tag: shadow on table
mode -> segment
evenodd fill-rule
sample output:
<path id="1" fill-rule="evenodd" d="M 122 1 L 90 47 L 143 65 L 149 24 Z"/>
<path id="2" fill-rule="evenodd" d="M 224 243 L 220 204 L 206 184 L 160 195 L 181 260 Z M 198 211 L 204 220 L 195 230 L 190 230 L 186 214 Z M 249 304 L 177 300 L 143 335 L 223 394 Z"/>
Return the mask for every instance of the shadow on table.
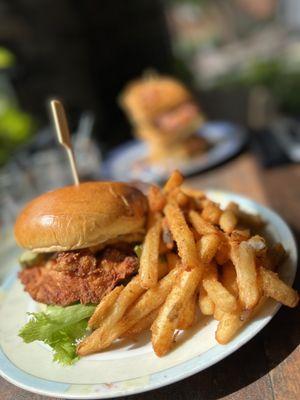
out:
<path id="1" fill-rule="evenodd" d="M 126 397 L 129 400 L 174 400 L 172 399 L 181 400 L 216 400 L 233 393 L 254 382 L 265 375 L 279 364 L 290 355 L 300 342 L 300 332 L 298 323 L 300 314 L 300 309 L 289 309 L 286 307 L 282 307 L 270 323 L 256 336 L 249 342 L 236 352 L 217 364 L 191 377 L 179 382 L 160 389 L 137 395 Z M 300 285 L 300 267 L 298 270 L 294 286 L 298 290 Z M 300 234 L 296 234 L 298 240 L 300 238 Z"/>

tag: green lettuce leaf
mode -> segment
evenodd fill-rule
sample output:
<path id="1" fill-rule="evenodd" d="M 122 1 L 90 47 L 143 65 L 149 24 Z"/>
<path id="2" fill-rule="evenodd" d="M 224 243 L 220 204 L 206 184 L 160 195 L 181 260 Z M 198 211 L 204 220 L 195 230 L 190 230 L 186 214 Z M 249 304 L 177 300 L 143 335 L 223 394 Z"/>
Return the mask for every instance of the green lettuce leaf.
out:
<path id="1" fill-rule="evenodd" d="M 139 259 L 141 258 L 142 251 L 143 249 L 143 245 L 141 244 L 139 245 L 135 245 L 134 247 L 134 251 Z"/>
<path id="2" fill-rule="evenodd" d="M 87 323 L 89 318 L 95 310 L 95 306 L 89 305 L 76 304 L 68 307 L 48 306 L 45 312 L 34 313 L 30 313 L 31 317 L 27 324 L 20 330 L 19 335 L 27 344 L 36 340 L 42 341 L 51 347 L 54 352 L 53 360 L 65 365 L 72 365 L 78 358 L 76 352 L 76 344 L 85 334 L 87 330 Z"/>

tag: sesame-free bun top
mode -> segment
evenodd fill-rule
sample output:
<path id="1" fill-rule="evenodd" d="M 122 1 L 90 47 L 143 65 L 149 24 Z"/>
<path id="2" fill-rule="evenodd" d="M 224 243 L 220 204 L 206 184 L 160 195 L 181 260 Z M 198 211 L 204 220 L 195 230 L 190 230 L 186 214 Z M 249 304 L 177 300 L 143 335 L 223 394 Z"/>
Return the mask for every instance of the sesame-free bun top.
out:
<path id="1" fill-rule="evenodd" d="M 125 88 L 120 97 L 120 104 L 129 115 L 133 123 L 139 125 L 145 123 L 150 122 L 161 114 L 183 103 L 192 99 L 191 93 L 177 80 L 171 77 L 162 75 L 155 75 L 151 76 L 146 76 L 131 82 Z"/>
<path id="2" fill-rule="evenodd" d="M 26 205 L 17 218 L 14 229 L 16 241 L 21 247 L 38 252 L 52 252 L 78 249 L 95 246 L 118 237 L 144 232 L 145 217 L 147 209 L 147 199 L 139 190 L 123 183 L 111 182 L 88 182 L 75 186 L 69 186 L 48 192 L 34 199 Z"/>

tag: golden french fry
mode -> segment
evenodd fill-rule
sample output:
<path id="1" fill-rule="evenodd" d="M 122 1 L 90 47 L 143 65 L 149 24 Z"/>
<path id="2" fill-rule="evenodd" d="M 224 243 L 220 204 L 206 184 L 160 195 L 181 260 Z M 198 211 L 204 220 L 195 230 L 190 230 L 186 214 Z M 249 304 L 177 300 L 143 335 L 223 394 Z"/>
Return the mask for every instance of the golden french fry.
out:
<path id="1" fill-rule="evenodd" d="M 153 226 L 149 228 L 145 237 L 143 248 L 140 260 L 140 264 L 139 271 L 140 281 L 143 288 L 148 288 L 152 287 L 157 284 L 158 278 L 159 251 L 160 236 L 161 228 L 161 219 L 157 219 Z"/>
<path id="2" fill-rule="evenodd" d="M 178 189 L 176 190 L 175 188 L 176 193 L 174 193 L 176 203 L 181 207 L 187 207 L 189 204 L 190 199 L 188 195 L 183 192 L 182 190 Z M 171 192 L 171 193 L 173 197 L 173 192 Z"/>
<path id="3" fill-rule="evenodd" d="M 214 315 L 215 305 L 214 303 L 208 295 L 204 288 L 203 288 L 202 284 L 200 284 L 199 297 L 199 306 L 200 310 L 203 315 Z"/>
<path id="4" fill-rule="evenodd" d="M 199 261 L 195 242 L 193 234 L 189 228 L 182 212 L 177 204 L 168 203 L 164 210 L 168 223 L 170 229 L 173 237 L 177 245 L 179 255 L 183 264 L 184 268 L 194 268 L 198 265 Z"/>
<path id="5" fill-rule="evenodd" d="M 154 212 L 158 212 L 162 211 L 166 203 L 166 198 L 159 187 L 152 185 L 149 190 L 148 195 L 148 199 L 150 211 Z"/>
<path id="6" fill-rule="evenodd" d="M 207 201 L 203 208 L 201 216 L 203 217 L 203 219 L 211 223 L 212 224 L 217 225 L 219 222 L 220 218 L 222 214 L 222 211 L 219 206 L 215 203 L 211 201 Z"/>
<path id="7" fill-rule="evenodd" d="M 252 247 L 256 254 L 257 255 L 259 255 L 262 251 L 266 250 L 266 242 L 264 238 L 259 235 L 255 235 L 248 239 L 247 241 L 248 245 Z"/>
<path id="8" fill-rule="evenodd" d="M 234 230 L 233 230 L 230 236 L 230 241 L 236 244 L 240 244 L 241 242 L 246 241 L 251 238 L 250 230 L 248 229 L 236 229 Z"/>
<path id="9" fill-rule="evenodd" d="M 118 297 L 112 307 L 109 314 L 102 320 L 100 326 L 96 329 L 98 341 L 101 342 L 109 333 L 112 327 L 122 318 L 126 311 L 136 300 L 139 297 L 146 291 L 141 285 L 140 276 L 134 277 L 120 293 Z"/>
<path id="10" fill-rule="evenodd" d="M 214 311 L 213 316 L 215 320 L 221 321 L 225 314 L 226 314 L 223 310 L 218 307 L 215 307 Z"/>
<path id="11" fill-rule="evenodd" d="M 165 184 L 163 188 L 163 192 L 165 193 L 169 193 L 170 192 L 181 185 L 184 179 L 182 175 L 178 170 L 174 170 L 168 180 Z"/>
<path id="12" fill-rule="evenodd" d="M 218 234 L 212 233 L 211 234 L 203 235 L 197 243 L 197 247 L 199 256 L 200 256 L 200 260 L 205 264 L 208 264 L 214 257 L 215 256 L 219 246 L 221 242 L 220 236 Z"/>
<path id="13" fill-rule="evenodd" d="M 255 260 L 255 253 L 252 247 L 247 244 L 247 242 L 241 242 L 239 245 L 233 244 L 231 250 L 231 259 L 235 267 L 237 276 L 237 282 L 239 290 L 239 297 L 241 302 L 245 309 L 251 309 L 258 303 L 259 299 L 259 290 L 257 282 L 257 276 Z"/>
<path id="14" fill-rule="evenodd" d="M 123 334 L 142 319 L 159 307 L 164 302 L 170 291 L 177 277 L 181 270 L 181 267 L 174 269 L 167 275 L 159 281 L 155 287 L 148 289 L 128 311 L 128 312 L 121 320 L 111 327 L 110 331 L 107 331 L 105 337 L 102 333 L 101 327 L 97 329 L 89 336 L 79 343 L 77 347 L 77 351 L 78 355 L 82 356 L 97 352 L 109 347 L 112 342 Z"/>
<path id="15" fill-rule="evenodd" d="M 183 186 L 181 189 L 183 193 L 184 193 L 190 197 L 194 198 L 195 199 L 204 199 L 206 197 L 204 192 L 200 190 Z"/>
<path id="16" fill-rule="evenodd" d="M 261 217 L 258 215 L 251 214 L 240 209 L 239 205 L 238 204 L 234 202 L 230 202 L 225 209 L 228 210 L 233 211 L 236 215 L 240 223 L 248 227 L 249 226 L 250 226 L 254 228 L 260 228 L 264 226 L 265 224 Z"/>
<path id="17" fill-rule="evenodd" d="M 235 213 L 231 210 L 225 210 L 220 217 L 219 223 L 222 230 L 227 233 L 231 233 L 235 228 L 238 222 L 238 219 Z"/>
<path id="18" fill-rule="evenodd" d="M 240 209 L 238 204 L 234 202 L 229 202 L 227 206 L 226 205 L 225 210 L 229 210 L 234 212 L 237 215 L 239 213 Z"/>
<path id="19" fill-rule="evenodd" d="M 221 309 L 222 311 L 230 313 L 236 311 L 238 306 L 236 299 L 222 284 L 222 283 L 218 281 L 216 267 L 211 263 L 206 270 L 203 277 L 202 284 L 208 295 L 214 303 L 216 307 Z"/>
<path id="20" fill-rule="evenodd" d="M 290 307 L 295 307 L 298 303 L 299 299 L 299 295 L 296 290 L 295 290 L 289 286 L 279 278 L 277 274 L 272 271 L 265 269 L 261 267 L 259 270 L 259 275 L 261 282 L 263 291 L 266 296 L 270 297 L 283 304 Z"/>
<path id="21" fill-rule="evenodd" d="M 218 325 L 215 336 L 218 343 L 223 344 L 227 344 L 235 335 L 240 328 L 245 324 L 246 320 L 241 320 L 239 314 L 233 314 L 225 313 L 221 319 Z"/>
<path id="22" fill-rule="evenodd" d="M 95 329 L 100 326 L 100 325 L 106 317 L 108 313 L 119 296 L 119 295 L 124 288 L 124 285 L 119 285 L 121 286 L 117 286 L 109 293 L 103 298 L 96 308 L 93 314 L 90 318 L 88 322 L 88 326 L 92 329 Z"/>
<path id="23" fill-rule="evenodd" d="M 150 328 L 152 324 L 156 318 L 159 312 L 159 309 L 155 309 L 149 314 L 140 320 L 127 331 L 123 334 L 121 336 L 122 338 L 127 337 L 135 336 L 146 330 L 150 329 Z"/>
<path id="24" fill-rule="evenodd" d="M 202 236 L 202 235 L 213 234 L 218 234 L 219 230 L 209 222 L 204 219 L 199 213 L 193 210 L 192 209 L 189 213 L 189 218 L 193 226 L 198 233 Z"/>
<path id="25" fill-rule="evenodd" d="M 190 270 L 185 270 L 180 274 L 176 283 L 173 287 L 161 309 L 157 318 L 154 322 L 151 328 L 152 334 L 152 338 L 151 338 L 153 349 L 158 356 L 163 356 L 170 348 L 172 344 L 175 330 L 177 326 L 180 313 L 183 306 L 189 297 L 193 295 L 199 283 L 202 274 L 202 270 L 199 266 Z"/>
<path id="26" fill-rule="evenodd" d="M 232 262 L 228 261 L 223 265 L 222 270 L 222 274 L 221 281 L 224 287 L 237 299 L 239 295 L 239 291 L 237 283 L 237 277 L 235 268 Z"/>
<path id="27" fill-rule="evenodd" d="M 265 301 L 265 297 L 261 297 L 256 307 L 246 313 L 239 310 L 235 313 L 229 314 L 230 313 L 225 313 L 219 322 L 215 336 L 218 343 L 223 344 L 227 344 L 248 321 L 258 312 Z"/>
<path id="28" fill-rule="evenodd" d="M 194 295 L 189 298 L 186 302 L 181 311 L 178 320 L 177 329 L 184 330 L 188 329 L 189 328 L 193 325 L 195 321 L 196 305 L 196 293 L 194 293 Z"/>
<path id="29" fill-rule="evenodd" d="M 225 264 L 230 258 L 230 246 L 227 239 L 223 237 L 221 242 L 215 255 L 215 259 L 218 264 L 221 265 Z"/>

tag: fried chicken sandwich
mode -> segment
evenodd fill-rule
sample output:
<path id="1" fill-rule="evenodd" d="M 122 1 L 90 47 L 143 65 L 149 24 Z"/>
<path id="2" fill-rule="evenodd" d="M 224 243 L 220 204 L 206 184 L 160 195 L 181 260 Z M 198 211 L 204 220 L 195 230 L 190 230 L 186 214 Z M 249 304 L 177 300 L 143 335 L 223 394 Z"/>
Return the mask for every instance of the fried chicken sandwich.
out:
<path id="1" fill-rule="evenodd" d="M 179 81 L 169 76 L 155 74 L 150 76 L 145 76 L 129 83 L 125 88 L 120 97 L 120 104 L 128 116 L 133 126 L 135 135 L 148 143 L 150 151 L 150 160 L 153 162 L 158 161 L 172 157 L 173 158 L 190 157 L 206 150 L 207 144 L 205 140 L 195 133 L 204 122 L 204 117 L 193 97 L 190 91 Z"/>
<path id="2" fill-rule="evenodd" d="M 123 282 L 137 272 L 138 266 L 138 258 L 134 251 L 134 246 L 143 240 L 147 205 L 146 197 L 138 190 L 126 184 L 113 182 L 90 182 L 83 183 L 78 186 L 69 186 L 46 193 L 32 200 L 22 211 L 18 217 L 15 226 L 15 236 L 17 243 L 27 251 L 21 256 L 20 261 L 22 268 L 19 277 L 25 289 L 35 301 L 49 305 L 67 306 L 79 302 L 83 304 L 96 304 L 117 285 Z"/>

